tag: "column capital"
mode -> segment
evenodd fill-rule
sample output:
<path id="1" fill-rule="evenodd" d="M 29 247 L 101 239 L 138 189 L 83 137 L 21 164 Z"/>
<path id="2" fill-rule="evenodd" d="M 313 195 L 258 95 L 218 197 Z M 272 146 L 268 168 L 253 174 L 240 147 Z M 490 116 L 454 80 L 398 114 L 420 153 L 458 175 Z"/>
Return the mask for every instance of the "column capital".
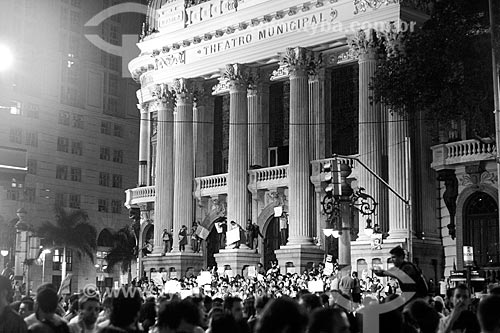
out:
<path id="1" fill-rule="evenodd" d="M 359 58 L 359 61 L 370 60 L 376 60 L 377 56 L 377 52 L 380 44 L 380 41 L 373 29 L 371 29 L 367 32 L 363 30 L 359 30 L 349 41 L 350 51 Z"/>
<path id="2" fill-rule="evenodd" d="M 175 92 L 166 84 L 158 84 L 151 89 L 150 90 L 151 94 L 154 98 L 158 107 L 162 106 L 165 107 L 175 107 L 176 103 L 176 99 Z"/>
<path id="3" fill-rule="evenodd" d="M 272 73 L 271 80 L 274 81 L 289 77 L 300 76 L 304 76 L 316 70 L 322 62 L 322 57 L 320 53 L 316 53 L 308 49 L 301 47 L 296 47 L 294 48 L 287 48 L 285 52 L 279 54 L 280 59 L 279 68 Z"/>
<path id="4" fill-rule="evenodd" d="M 172 87 L 173 89 L 176 95 L 176 96 L 178 103 L 184 103 L 182 104 L 192 103 L 193 99 L 194 85 L 192 81 L 188 79 L 180 78 L 173 80 Z"/>
<path id="5" fill-rule="evenodd" d="M 267 76 L 262 74 L 259 68 L 252 68 L 249 74 L 248 83 L 247 96 L 255 96 L 261 93 L 269 86 L 269 82 L 263 80 Z"/>
<path id="6" fill-rule="evenodd" d="M 378 32 L 378 37 L 380 41 L 384 43 L 386 53 L 388 58 L 394 57 L 404 52 L 402 43 L 401 38 L 401 34 L 394 23 L 389 23 L 389 29 L 382 31 Z"/>
<path id="7" fill-rule="evenodd" d="M 137 107 L 141 115 L 143 114 L 147 114 L 149 112 L 149 108 L 150 104 L 149 102 L 142 102 L 144 103 L 139 103 L 138 102 Z"/>
<path id="8" fill-rule="evenodd" d="M 213 87 L 213 95 L 218 95 L 226 93 L 232 91 L 239 91 L 246 90 L 248 84 L 249 74 L 249 69 L 245 66 L 237 63 L 235 64 L 227 64 L 219 79 L 219 83 Z"/>

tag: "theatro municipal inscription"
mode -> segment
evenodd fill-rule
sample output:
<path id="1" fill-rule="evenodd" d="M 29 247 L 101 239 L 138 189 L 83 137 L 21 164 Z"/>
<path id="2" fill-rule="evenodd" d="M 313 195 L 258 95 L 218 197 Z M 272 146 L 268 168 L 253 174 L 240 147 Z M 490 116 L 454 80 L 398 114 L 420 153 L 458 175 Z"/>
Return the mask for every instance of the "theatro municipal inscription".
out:
<path id="1" fill-rule="evenodd" d="M 315 27 L 333 22 L 337 16 L 337 12 L 334 8 L 329 11 L 324 11 L 286 21 L 275 21 L 249 30 L 246 34 L 223 40 L 213 42 L 207 45 L 201 47 L 195 52 L 200 56 L 207 56 L 230 50 L 259 41 L 268 39 L 294 32 L 301 31 L 313 30 Z"/>

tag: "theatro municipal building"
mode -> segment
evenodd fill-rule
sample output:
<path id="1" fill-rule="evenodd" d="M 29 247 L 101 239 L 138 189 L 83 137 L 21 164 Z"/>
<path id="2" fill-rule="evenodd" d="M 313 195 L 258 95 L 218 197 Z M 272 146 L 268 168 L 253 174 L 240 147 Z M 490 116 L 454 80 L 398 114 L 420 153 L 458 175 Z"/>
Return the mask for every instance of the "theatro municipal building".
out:
<path id="1" fill-rule="evenodd" d="M 415 29 L 428 18 L 427 9 L 419 1 L 383 0 L 214 0 L 208 1 L 150 0 L 147 19 L 138 46 L 141 53 L 129 63 L 129 70 L 141 86 L 137 96 L 140 115 L 139 170 L 137 187 L 126 191 L 126 205 L 141 216 L 140 244 L 153 244 L 151 253 L 141 253 L 140 273 L 163 272 L 179 277 L 214 265 L 230 274 L 248 274 L 248 268 L 261 262 L 267 269 L 272 261 L 277 261 L 282 272 L 301 272 L 312 264 L 331 260 L 341 265 L 349 265 L 362 276 L 371 275 L 374 268 L 388 268 L 389 249 L 401 244 L 429 279 L 438 280 L 455 269 L 463 269 L 463 245 L 473 246 L 478 267 L 498 260 L 497 174 L 494 160 L 495 146 L 464 138 L 464 124 L 456 124 L 454 133 L 444 133 L 440 144 L 432 142 L 424 121 L 405 117 L 371 101 L 370 81 L 376 70 L 380 37 L 397 44 L 396 29 Z M 247 226 L 249 220 L 260 229 L 255 242 L 248 242 Z M 481 273 L 497 276 L 497 270 L 492 268 Z"/>

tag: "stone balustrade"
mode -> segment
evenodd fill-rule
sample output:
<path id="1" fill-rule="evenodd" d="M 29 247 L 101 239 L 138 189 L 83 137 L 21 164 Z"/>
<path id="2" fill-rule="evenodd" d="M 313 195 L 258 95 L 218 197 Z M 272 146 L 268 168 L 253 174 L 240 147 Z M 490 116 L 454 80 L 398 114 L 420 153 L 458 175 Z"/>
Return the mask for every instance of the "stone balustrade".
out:
<path id="1" fill-rule="evenodd" d="M 279 187 L 288 187 L 288 165 L 282 165 L 278 166 L 251 170 L 248 171 L 249 177 L 249 183 L 248 187 L 251 192 L 260 189 L 271 189 Z"/>
<path id="2" fill-rule="evenodd" d="M 129 209 L 142 203 L 155 202 L 155 186 L 147 186 L 145 187 L 141 187 L 125 190 L 126 196 L 125 206 Z"/>
<path id="3" fill-rule="evenodd" d="M 468 162 L 472 162 L 486 160 L 494 160 L 496 155 L 496 145 L 493 143 L 483 143 L 474 139 L 466 140 L 433 146 L 431 148 L 433 152 L 433 160 L 431 167 L 437 170 L 444 169 L 447 165 L 460 164 Z"/>
<path id="4" fill-rule="evenodd" d="M 195 195 L 198 199 L 205 196 L 208 197 L 214 196 L 220 194 L 227 194 L 228 187 L 227 186 L 227 178 L 228 174 L 226 173 L 224 174 L 220 174 L 196 178 L 195 181 L 196 184 Z"/>

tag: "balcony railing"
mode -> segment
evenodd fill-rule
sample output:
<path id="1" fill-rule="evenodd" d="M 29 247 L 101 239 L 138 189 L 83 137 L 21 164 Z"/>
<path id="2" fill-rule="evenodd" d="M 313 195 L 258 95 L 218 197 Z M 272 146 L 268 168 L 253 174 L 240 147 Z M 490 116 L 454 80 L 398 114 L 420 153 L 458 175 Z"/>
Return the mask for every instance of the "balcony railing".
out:
<path id="1" fill-rule="evenodd" d="M 248 187 L 250 191 L 261 189 L 265 189 L 281 187 L 288 187 L 288 165 L 281 165 L 279 166 L 257 169 L 253 169 L 248 171 L 249 177 L 249 183 Z"/>
<path id="2" fill-rule="evenodd" d="M 431 147 L 433 151 L 433 161 L 431 166 L 438 169 L 443 167 L 446 165 L 459 164 L 467 162 L 471 162 L 485 160 L 493 160 L 496 155 L 496 145 L 492 143 L 483 143 L 477 140 L 473 139 L 471 140 L 467 140 L 438 145 Z"/>
<path id="3" fill-rule="evenodd" d="M 148 186 L 146 187 L 141 187 L 125 190 L 126 196 L 125 206 L 130 209 L 133 206 L 143 203 L 154 202 L 155 200 L 155 186 Z"/>
<path id="4" fill-rule="evenodd" d="M 220 194 L 227 194 L 227 179 L 228 173 L 201 177 L 195 179 L 196 187 L 195 193 L 196 197 L 200 198 L 205 196 L 209 196 L 208 197 Z"/>

